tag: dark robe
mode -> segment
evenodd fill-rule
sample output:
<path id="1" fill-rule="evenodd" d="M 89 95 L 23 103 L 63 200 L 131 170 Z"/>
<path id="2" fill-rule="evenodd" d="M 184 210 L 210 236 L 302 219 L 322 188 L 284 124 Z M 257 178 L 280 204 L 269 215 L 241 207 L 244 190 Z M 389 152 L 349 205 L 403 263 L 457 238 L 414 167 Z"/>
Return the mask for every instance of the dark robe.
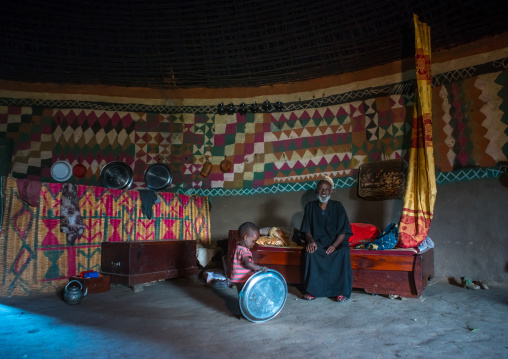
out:
<path id="1" fill-rule="evenodd" d="M 301 227 L 302 232 L 311 234 L 318 247 L 313 253 L 305 253 L 305 260 L 304 283 L 306 291 L 313 296 L 318 297 L 334 297 L 342 295 L 348 298 L 350 297 L 352 290 L 353 277 L 348 239 L 353 234 L 350 225 L 346 212 L 341 202 L 332 200 L 328 200 L 324 215 L 318 201 L 314 201 L 307 203 Z M 334 252 L 330 254 L 326 254 L 326 250 L 337 238 L 341 234 L 345 234 L 345 238 Z"/>

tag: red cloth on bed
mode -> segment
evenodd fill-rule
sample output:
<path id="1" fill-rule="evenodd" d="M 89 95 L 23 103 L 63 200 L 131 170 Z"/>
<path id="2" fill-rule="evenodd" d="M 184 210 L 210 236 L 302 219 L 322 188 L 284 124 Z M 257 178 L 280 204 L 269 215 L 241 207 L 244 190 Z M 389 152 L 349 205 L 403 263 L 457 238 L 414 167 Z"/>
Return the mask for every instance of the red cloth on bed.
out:
<path id="1" fill-rule="evenodd" d="M 381 233 L 381 230 L 374 225 L 370 224 L 360 223 L 350 223 L 353 234 L 349 239 L 349 243 L 350 247 L 355 247 L 358 245 L 366 243 L 371 242 Z"/>

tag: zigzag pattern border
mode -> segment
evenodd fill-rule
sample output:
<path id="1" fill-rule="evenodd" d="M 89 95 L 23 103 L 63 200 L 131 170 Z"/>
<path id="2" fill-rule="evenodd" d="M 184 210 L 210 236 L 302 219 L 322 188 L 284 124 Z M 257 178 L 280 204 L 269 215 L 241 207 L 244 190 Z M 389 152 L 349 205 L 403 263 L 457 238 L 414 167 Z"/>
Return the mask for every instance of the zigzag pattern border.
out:
<path id="1" fill-rule="evenodd" d="M 167 114 L 180 114 L 184 113 L 195 114 L 199 114 L 204 113 L 209 114 L 216 113 L 217 109 L 215 106 L 170 106 L 135 104 L 119 104 L 87 101 L 65 100 L 18 99 L 12 98 L 0 98 L 0 106 L 19 106 L 34 107 L 34 106 L 63 109 L 64 108 L 76 108 L 106 111 L 129 112 L 143 112 Z M 368 99 L 374 97 L 400 94 L 407 95 L 414 93 L 415 80 L 410 80 L 404 82 L 383 86 L 367 88 L 310 100 L 284 103 L 284 112 L 309 109 L 335 105 L 350 102 Z M 273 109 L 269 111 L 259 111 L 272 113 L 277 111 Z"/>
<path id="2" fill-rule="evenodd" d="M 496 60 L 486 63 L 478 65 L 455 70 L 435 75 L 432 76 L 432 86 L 440 86 L 444 84 L 448 84 L 453 82 L 495 71 L 503 70 L 508 68 L 508 57 Z"/>
<path id="3" fill-rule="evenodd" d="M 283 192 L 294 192 L 308 190 L 313 190 L 317 181 L 310 181 L 308 182 L 277 184 L 254 188 L 244 189 L 226 189 L 222 188 L 204 189 L 188 189 L 176 188 L 177 193 L 191 196 L 193 195 L 207 197 L 240 196 L 258 194 L 273 194 Z M 498 178 L 502 175 L 508 173 L 508 166 L 497 166 L 492 168 L 463 169 L 450 172 L 440 172 L 436 174 L 436 183 L 440 184 L 457 182 L 488 178 Z M 350 188 L 358 182 L 356 175 L 349 177 L 342 177 L 334 180 L 334 184 L 335 188 Z"/>
<path id="4" fill-rule="evenodd" d="M 0 99 L 0 106 L 36 106 L 52 108 L 76 108 L 109 111 L 136 112 L 147 112 L 167 114 L 177 114 L 186 113 L 193 114 L 206 113 L 211 114 L 216 112 L 216 106 L 170 106 L 135 104 L 119 104 L 100 102 L 67 100 L 17 99 L 4 97 Z M 406 95 L 413 94 L 416 83 L 415 80 L 409 80 L 400 83 L 357 90 L 310 100 L 285 103 L 284 111 L 292 111 L 336 105 L 349 102 L 363 100 L 378 96 L 383 96 L 399 94 Z M 433 86 L 437 86 L 494 71 L 504 70 L 508 68 L 508 56 L 491 62 L 438 74 L 432 77 L 432 82 Z M 274 110 L 264 112 L 276 112 Z"/>

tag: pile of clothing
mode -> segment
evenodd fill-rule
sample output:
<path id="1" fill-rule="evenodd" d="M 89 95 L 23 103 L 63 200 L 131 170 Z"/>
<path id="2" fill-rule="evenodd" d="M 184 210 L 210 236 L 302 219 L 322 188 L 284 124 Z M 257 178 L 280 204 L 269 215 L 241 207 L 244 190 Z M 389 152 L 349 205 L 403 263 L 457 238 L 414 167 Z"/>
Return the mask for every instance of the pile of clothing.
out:
<path id="1" fill-rule="evenodd" d="M 261 229 L 259 233 L 263 235 L 255 242 L 260 245 L 269 245 L 287 247 L 291 247 L 299 245 L 292 240 L 292 231 L 284 228 L 278 227 L 271 227 L 268 229 L 268 233 L 266 233 L 266 229 Z"/>

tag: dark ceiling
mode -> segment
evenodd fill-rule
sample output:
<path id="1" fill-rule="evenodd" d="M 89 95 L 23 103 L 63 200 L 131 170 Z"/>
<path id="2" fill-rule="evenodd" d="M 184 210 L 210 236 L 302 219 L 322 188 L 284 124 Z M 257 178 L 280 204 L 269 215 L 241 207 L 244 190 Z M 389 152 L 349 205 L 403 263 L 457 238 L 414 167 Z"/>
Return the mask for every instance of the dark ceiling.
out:
<path id="1" fill-rule="evenodd" d="M 296 0 L 172 1 L 168 0 L 38 1 L 14 0 L 2 3 L 0 10 L 0 80 L 65 84 L 97 84 L 133 87 L 170 88 L 256 86 L 290 82 L 349 72 L 412 57 L 414 52 L 413 12 L 430 25 L 433 51 L 458 45 L 508 31 L 508 1 L 446 1 L 382 0 L 378 1 Z"/>

